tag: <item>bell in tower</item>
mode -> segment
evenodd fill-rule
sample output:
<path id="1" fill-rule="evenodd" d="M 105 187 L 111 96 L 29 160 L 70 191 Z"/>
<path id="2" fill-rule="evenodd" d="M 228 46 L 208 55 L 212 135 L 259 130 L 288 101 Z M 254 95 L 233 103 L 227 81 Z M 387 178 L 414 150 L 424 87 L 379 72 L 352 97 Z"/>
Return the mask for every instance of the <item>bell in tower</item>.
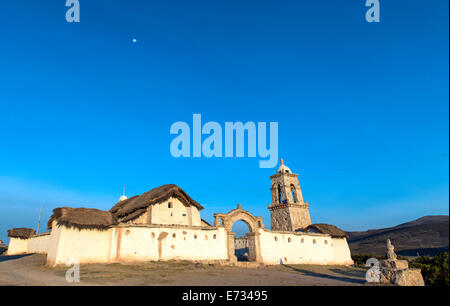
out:
<path id="1" fill-rule="evenodd" d="M 276 174 L 271 176 L 271 185 L 272 203 L 269 207 L 271 214 L 271 229 L 274 231 L 293 231 L 306 228 L 311 222 L 308 203 L 303 200 L 303 198 L 297 174 L 293 174 L 289 168 L 284 163 L 282 158 L 280 161 L 281 165 L 278 169 Z"/>

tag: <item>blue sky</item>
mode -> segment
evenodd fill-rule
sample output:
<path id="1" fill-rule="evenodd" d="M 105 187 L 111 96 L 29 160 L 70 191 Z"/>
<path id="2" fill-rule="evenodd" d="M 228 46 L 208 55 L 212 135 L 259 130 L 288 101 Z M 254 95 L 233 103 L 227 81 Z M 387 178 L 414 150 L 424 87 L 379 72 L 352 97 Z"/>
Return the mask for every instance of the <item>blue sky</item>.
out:
<path id="1" fill-rule="evenodd" d="M 40 206 L 44 205 L 44 224 L 54 208 L 60 206 L 89 207 L 109 209 L 117 200 L 125 183 L 129 197 L 170 182 L 177 184 L 205 207 L 202 216 L 211 223 L 214 212 L 227 212 L 238 204 L 262 217 L 269 228 L 270 176 L 276 169 L 259 169 L 259 158 L 173 158 L 170 154 L 170 126 L 177 121 L 191 122 L 193 113 L 201 113 L 203 121 L 279 122 L 279 154 L 294 173 L 298 173 L 305 200 L 309 201 L 312 221 L 332 223 L 346 230 L 360 230 L 394 225 L 426 215 L 448 214 L 449 192 L 448 0 L 381 1 L 381 23 L 365 22 L 365 0 L 250 1 L 246 0 L 134 1 L 81 0 L 81 23 L 66 23 L 64 1 L 4 0 L 0 9 L 0 239 L 6 240 L 6 229 L 13 227 L 36 227 Z"/>

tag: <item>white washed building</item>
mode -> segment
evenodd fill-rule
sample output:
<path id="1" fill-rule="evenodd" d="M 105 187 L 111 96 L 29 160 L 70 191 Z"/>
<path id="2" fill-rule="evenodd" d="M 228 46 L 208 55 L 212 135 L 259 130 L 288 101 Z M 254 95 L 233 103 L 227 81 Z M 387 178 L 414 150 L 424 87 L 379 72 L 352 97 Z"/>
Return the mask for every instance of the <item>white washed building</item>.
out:
<path id="1" fill-rule="evenodd" d="M 46 253 L 48 265 L 65 264 L 68 260 L 75 259 L 82 263 L 103 263 L 172 260 L 215 261 L 226 263 L 236 263 L 234 234 L 231 228 L 236 221 L 243 220 L 251 231 L 246 234 L 247 242 L 240 238 L 238 245 L 245 245 L 247 252 L 247 260 L 263 264 L 299 264 L 348 265 L 353 264 L 345 233 L 336 227 L 328 224 L 311 224 L 309 213 L 309 205 L 303 199 L 297 175 L 282 163 L 276 174 L 271 177 L 272 203 L 269 207 L 271 214 L 272 230 L 266 229 L 260 217 L 255 217 L 240 206 L 225 214 L 215 214 L 214 226 L 201 219 L 200 211 L 204 208 L 176 185 L 164 185 L 149 191 L 141 195 L 128 198 L 124 196 L 108 211 L 93 209 L 64 207 L 55 209 L 48 223 L 50 232 L 39 235 L 30 234 L 21 238 L 11 237 L 8 254 L 35 253 Z"/>

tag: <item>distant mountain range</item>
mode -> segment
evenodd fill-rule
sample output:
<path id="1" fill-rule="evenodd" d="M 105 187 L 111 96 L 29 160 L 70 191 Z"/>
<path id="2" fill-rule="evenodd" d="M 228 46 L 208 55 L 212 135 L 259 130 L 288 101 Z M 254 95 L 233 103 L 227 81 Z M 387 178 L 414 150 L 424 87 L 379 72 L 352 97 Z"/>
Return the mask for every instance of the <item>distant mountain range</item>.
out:
<path id="1" fill-rule="evenodd" d="M 349 236 L 348 241 L 352 254 L 363 254 L 384 255 L 386 251 L 386 240 L 389 238 L 395 247 L 395 252 L 400 255 L 410 256 L 423 255 L 434 255 L 441 252 L 448 252 L 449 248 L 449 216 L 442 215 L 438 216 L 426 216 L 410 222 L 405 223 L 392 227 L 365 231 L 363 232 L 346 232 Z"/>

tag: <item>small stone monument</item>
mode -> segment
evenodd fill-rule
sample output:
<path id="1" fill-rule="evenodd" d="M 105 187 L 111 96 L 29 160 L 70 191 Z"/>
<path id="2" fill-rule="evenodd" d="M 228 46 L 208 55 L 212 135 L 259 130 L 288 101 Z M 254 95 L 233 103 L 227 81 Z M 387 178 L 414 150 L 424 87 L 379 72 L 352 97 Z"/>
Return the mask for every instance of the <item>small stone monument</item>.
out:
<path id="1" fill-rule="evenodd" d="M 387 239 L 387 259 L 390 260 L 396 260 L 397 258 L 397 257 L 394 251 L 394 247 L 391 243 L 390 239 Z"/>
<path id="2" fill-rule="evenodd" d="M 413 269 L 409 268 L 408 260 L 398 260 L 396 255 L 394 251 L 394 247 L 388 238 L 386 242 L 387 250 L 387 259 L 380 262 L 380 282 L 393 284 L 401 286 L 424 286 L 424 281 L 420 269 Z"/>

